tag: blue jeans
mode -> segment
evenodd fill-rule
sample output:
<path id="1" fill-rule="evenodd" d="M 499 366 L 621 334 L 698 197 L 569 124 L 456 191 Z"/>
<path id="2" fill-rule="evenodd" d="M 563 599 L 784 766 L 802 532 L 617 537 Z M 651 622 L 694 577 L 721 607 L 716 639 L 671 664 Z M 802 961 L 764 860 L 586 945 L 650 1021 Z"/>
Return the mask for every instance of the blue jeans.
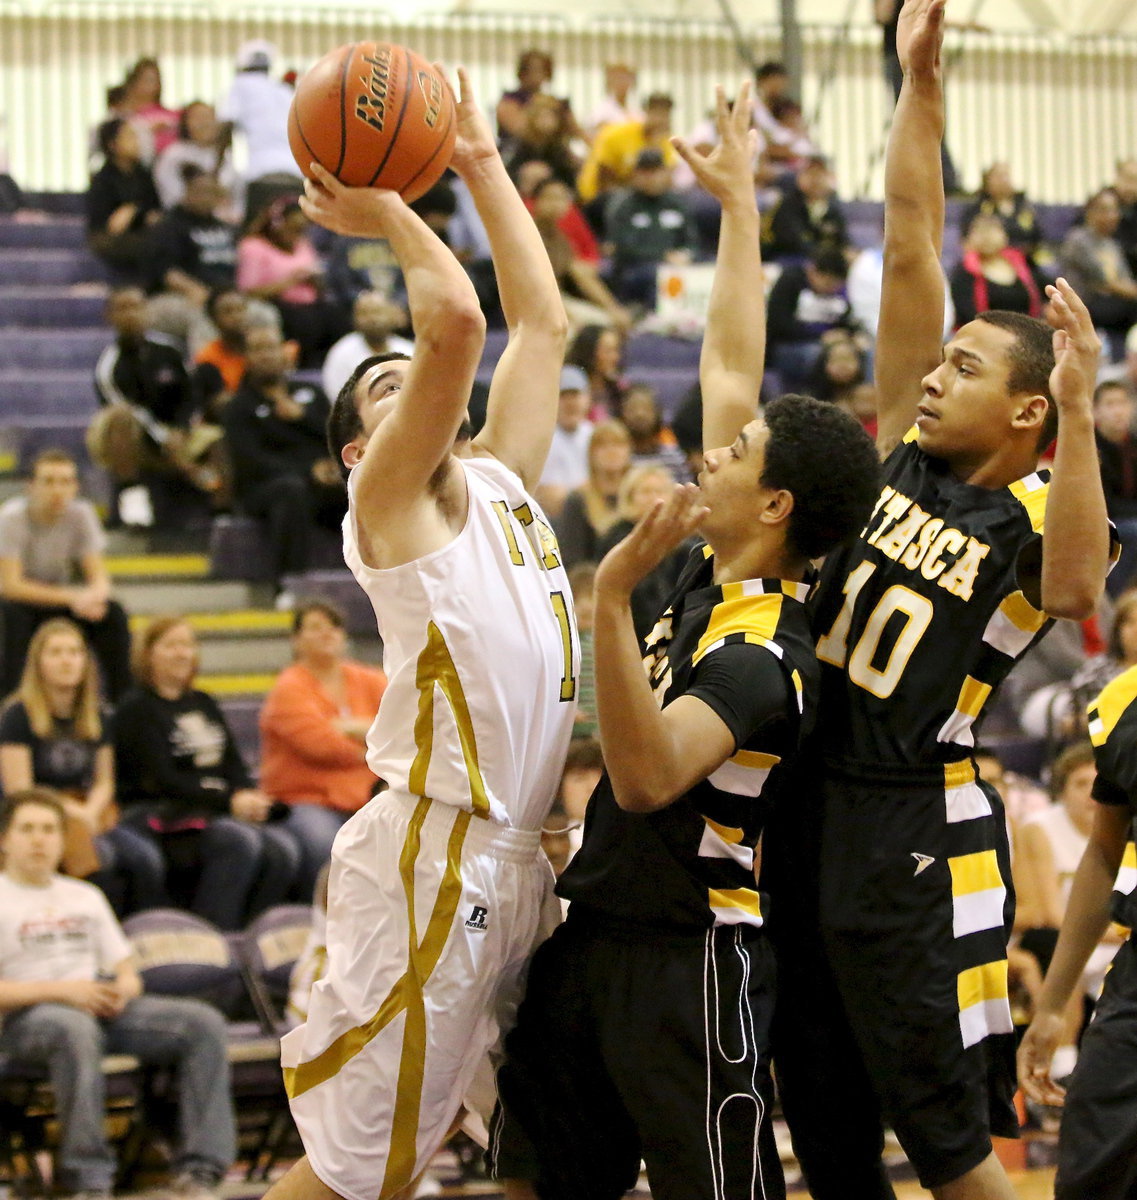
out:
<path id="1" fill-rule="evenodd" d="M 236 1158 L 236 1142 L 224 1019 L 218 1011 L 198 1000 L 143 996 L 131 1001 L 117 1018 L 101 1019 L 65 1004 L 38 1004 L 9 1015 L 0 1031 L 0 1053 L 47 1070 L 56 1099 L 60 1128 L 55 1177 L 56 1189 L 109 1191 L 115 1177 L 115 1160 L 104 1133 L 105 1081 L 99 1060 L 107 1053 L 131 1054 L 144 1063 L 176 1067 L 178 1107 L 178 1142 L 173 1166 L 176 1172 L 191 1170 L 220 1178 Z"/>
<path id="2" fill-rule="evenodd" d="M 89 879 L 106 893 L 116 913 L 120 918 L 137 911 L 169 905 L 165 882 L 166 868 L 162 852 L 154 837 L 135 828 L 119 825 L 94 839 L 101 866 Z"/>
<path id="3" fill-rule="evenodd" d="M 317 875 L 324 864 L 329 861 L 335 836 L 352 814 L 316 804 L 292 804 L 287 818 L 278 827 L 292 836 L 299 848 L 301 861 L 297 889 L 302 901 L 311 900 Z"/>

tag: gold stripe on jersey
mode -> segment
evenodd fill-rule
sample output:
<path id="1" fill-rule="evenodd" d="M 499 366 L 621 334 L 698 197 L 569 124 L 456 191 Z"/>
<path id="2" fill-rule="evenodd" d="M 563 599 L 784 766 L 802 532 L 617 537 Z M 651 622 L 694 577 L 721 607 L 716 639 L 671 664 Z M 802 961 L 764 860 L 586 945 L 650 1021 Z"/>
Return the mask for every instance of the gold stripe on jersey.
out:
<path id="1" fill-rule="evenodd" d="M 1045 512 L 1049 488 L 1049 484 L 1036 473 L 1033 473 L 1009 485 L 1009 490 L 1025 509 L 1035 534 L 1042 534 L 1044 530 Z"/>
<path id="2" fill-rule="evenodd" d="M 434 694 L 436 686 L 441 690 L 450 707 L 457 730 L 470 786 L 471 802 L 474 815 L 488 819 L 490 811 L 489 799 L 480 768 L 474 728 L 468 705 L 455 664 L 441 632 L 432 620 L 428 625 L 426 643 L 417 660 L 416 683 L 419 690 L 419 705 L 414 727 L 416 754 L 408 775 L 408 787 L 412 795 L 427 796 L 427 776 L 433 748 L 434 724 Z"/>
<path id="3" fill-rule="evenodd" d="M 1025 650 L 1047 620 L 1046 614 L 1035 608 L 1020 590 L 1006 597 L 990 619 L 982 636 L 983 642 L 1009 657 L 1016 658 Z"/>
<path id="4" fill-rule="evenodd" d="M 738 863 L 748 871 L 752 871 L 754 866 L 754 849 L 742 844 L 744 830 L 721 825 L 704 816 L 706 827 L 703 832 L 698 853 L 700 857 L 731 860 Z"/>
<path id="5" fill-rule="evenodd" d="M 804 688 L 802 679 L 800 674 L 795 668 L 791 673 L 791 680 L 794 685 L 796 702 L 799 715 L 804 711 Z"/>
<path id="6" fill-rule="evenodd" d="M 722 644 L 728 636 L 742 634 L 746 642 L 765 646 L 781 656 L 780 648 L 771 644 L 779 623 L 784 596 L 780 594 L 766 594 L 752 590 L 753 586 L 761 587 L 755 580 L 742 583 L 730 583 L 722 587 L 722 599 L 713 607 L 705 629 L 692 657 L 692 665 L 697 665 L 705 655 Z"/>
<path id="7" fill-rule="evenodd" d="M 909 428 L 902 440 L 905 444 L 917 441 L 919 434 L 918 428 L 915 424 Z"/>
<path id="8" fill-rule="evenodd" d="M 1110 682 L 1089 706 L 1088 715 L 1091 740 L 1095 746 L 1103 745 L 1114 729 L 1125 712 L 1137 698 L 1137 668 L 1130 668 Z"/>
<path id="9" fill-rule="evenodd" d="M 957 938 L 986 929 L 999 928 L 1003 925 L 1006 890 L 994 849 L 971 854 L 949 858 L 953 897 L 953 933 Z"/>
<path id="10" fill-rule="evenodd" d="M 978 783 L 975 768 L 970 759 L 944 765 L 946 819 L 949 825 L 990 816 L 992 811 L 989 799 Z"/>
<path id="11" fill-rule="evenodd" d="M 763 924 L 759 891 L 750 888 L 728 889 L 713 889 L 708 889 L 708 904 L 715 916 L 717 925 L 745 924 L 759 927 Z"/>
<path id="12" fill-rule="evenodd" d="M 760 795 L 772 769 L 782 760 L 776 755 L 740 750 L 706 778 L 712 785 L 722 791 L 736 795 L 754 798 Z"/>
<path id="13" fill-rule="evenodd" d="M 1005 958 L 974 967 L 959 973 L 957 979 L 957 995 L 961 1035 L 965 1048 L 978 1043 L 990 1034 L 1013 1033 L 1008 997 L 1008 964 Z"/>
<path id="14" fill-rule="evenodd" d="M 1125 847 L 1121 864 L 1115 881 L 1113 890 L 1127 896 L 1132 895 L 1137 887 L 1137 848 L 1133 841 L 1128 841 Z"/>
<path id="15" fill-rule="evenodd" d="M 938 741 L 970 746 L 974 746 L 974 738 L 972 728 L 992 690 L 992 686 L 969 675 L 965 679 L 959 695 L 955 709 L 936 736 Z"/>

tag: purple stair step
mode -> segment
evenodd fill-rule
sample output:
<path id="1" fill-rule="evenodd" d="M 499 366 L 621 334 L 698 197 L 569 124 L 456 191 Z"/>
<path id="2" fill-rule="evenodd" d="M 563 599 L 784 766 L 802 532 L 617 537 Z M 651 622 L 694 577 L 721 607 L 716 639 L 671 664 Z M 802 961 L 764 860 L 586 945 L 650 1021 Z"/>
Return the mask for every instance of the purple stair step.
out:
<path id="1" fill-rule="evenodd" d="M 106 282 L 108 276 L 104 265 L 86 250 L 66 249 L 0 249 L 0 275 L 7 285 L 37 285 L 62 286 L 92 282 Z"/>
<path id="2" fill-rule="evenodd" d="M 86 244 L 86 228 L 82 218 L 64 217 L 54 217 L 41 221 L 31 221 L 10 218 L 0 218 L 0 246 L 32 248 L 84 248 Z"/>
<path id="3" fill-rule="evenodd" d="M 96 409 L 97 403 L 90 371 L 52 371 L 0 370 L 0 408 L 8 415 L 20 414 L 49 416 L 71 414 L 90 417 Z"/>
<path id="4" fill-rule="evenodd" d="M 60 328 L 56 329 L 0 327 L 0 373 L 17 370 L 46 370 L 51 371 L 86 370 L 92 373 L 100 354 L 110 339 L 110 332 L 104 328 Z"/>
<path id="5" fill-rule="evenodd" d="M 26 286 L 0 286 L 0 313 L 5 324 L 55 328 L 66 326 L 104 327 L 105 293 L 91 285 L 80 291 L 61 287 L 36 287 Z"/>
<path id="6" fill-rule="evenodd" d="M 367 597 L 345 566 L 337 569 L 311 570 L 303 574 L 286 577 L 285 584 L 299 602 L 310 600 L 324 600 L 334 605 L 344 616 L 347 630 L 351 634 L 365 634 L 374 636 L 376 631 L 374 612 Z"/>
<path id="7" fill-rule="evenodd" d="M 264 524 L 259 521 L 245 516 L 221 516 L 213 521 L 210 536 L 209 551 L 211 563 L 211 574 L 213 578 L 263 582 L 272 580 L 272 568 Z M 314 570 L 342 564 L 342 547 L 340 534 L 318 528 L 313 532 L 311 566 Z"/>
<path id="8" fill-rule="evenodd" d="M 673 368 L 693 370 L 697 372 L 702 340 L 692 340 L 648 334 L 639 334 L 631 337 L 627 343 L 624 355 L 624 370 L 629 376 L 638 374 L 644 368 Z"/>

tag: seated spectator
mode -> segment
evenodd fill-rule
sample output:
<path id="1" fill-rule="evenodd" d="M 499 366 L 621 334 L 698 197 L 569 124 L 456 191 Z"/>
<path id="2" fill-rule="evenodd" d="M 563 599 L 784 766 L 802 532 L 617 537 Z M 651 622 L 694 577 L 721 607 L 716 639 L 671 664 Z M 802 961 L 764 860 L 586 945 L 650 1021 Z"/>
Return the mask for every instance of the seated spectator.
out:
<path id="1" fill-rule="evenodd" d="M 544 87 L 553 80 L 554 60 L 548 52 L 535 49 L 521 51 L 517 66 L 518 87 L 502 94 L 496 109 L 499 144 L 503 157 L 507 157 L 521 134 L 528 105 L 537 95 L 544 95 Z M 573 138 L 584 136 L 572 113 L 570 102 L 566 99 L 560 99 Z"/>
<path id="2" fill-rule="evenodd" d="M 224 194 L 215 176 L 189 163 L 183 169 L 185 191 L 179 203 L 172 207 L 155 227 L 151 285 L 154 293 L 147 308 L 150 328 L 177 338 L 186 344 L 191 358 L 218 334 L 205 308 L 211 292 L 234 286 L 237 255 L 235 228 L 216 215 Z"/>
<path id="3" fill-rule="evenodd" d="M 601 258 L 599 243 L 580 207 L 573 201 L 565 214 L 558 222 L 558 226 L 568 239 L 575 257 L 596 266 L 600 266 Z M 547 163 L 538 159 L 521 161 L 513 175 L 519 192 L 529 209 L 533 210 L 535 189 L 554 174 Z"/>
<path id="4" fill-rule="evenodd" d="M 216 432 L 194 427 L 196 401 L 180 348 L 170 339 L 148 329 L 145 295 L 135 286 L 113 288 L 107 300 L 107 319 L 117 336 L 96 361 L 94 384 L 102 408 L 87 431 L 87 446 L 93 460 L 108 471 L 118 486 L 141 484 L 146 490 L 155 526 L 185 525 L 187 510 L 208 509 L 208 498 L 221 486 L 210 457 L 218 441 Z"/>
<path id="5" fill-rule="evenodd" d="M 90 642 L 100 665 L 107 697 L 115 701 L 130 684 L 130 644 L 126 613 L 111 594 L 111 585 L 103 557 L 106 539 L 93 505 L 80 497 L 76 461 L 63 450 L 44 450 L 35 459 L 25 495 L 12 498 L 0 505 L 0 594 L 3 598 L 3 660 L 0 664 L 0 695 L 6 695 L 19 685 L 28 648 L 38 627 L 55 617 L 67 617 L 76 622 Z"/>
<path id="6" fill-rule="evenodd" d="M 599 228 L 603 205 L 613 190 L 629 184 L 640 154 L 645 149 L 659 150 L 667 167 L 674 167 L 679 157 L 670 142 L 673 99 L 669 94 L 655 92 L 646 98 L 643 118 L 625 123 L 608 125 L 599 132 L 581 171 L 577 184 L 578 191 L 595 229 Z M 594 203 L 600 197 L 605 197 L 598 209 Z"/>
<path id="7" fill-rule="evenodd" d="M 327 297 L 348 313 L 358 296 L 366 291 L 375 291 L 390 302 L 402 304 L 405 298 L 405 289 L 401 271 L 387 240 L 334 234 L 315 225 L 312 237 L 319 237 L 319 248 L 326 265 L 325 280 Z"/>
<path id="8" fill-rule="evenodd" d="M 376 717 L 387 680 L 382 671 L 346 658 L 347 641 L 342 614 L 326 602 L 311 601 L 297 607 L 292 621 L 293 664 L 282 671 L 267 696 L 260 717 L 262 755 L 260 784 L 268 794 L 290 806 L 285 826 L 300 846 L 302 858 L 299 886 L 301 895 L 311 894 L 318 872 L 329 859 L 335 835 L 351 815 L 364 805 L 374 792 L 376 779 L 366 762 L 366 734 Z"/>
<path id="9" fill-rule="evenodd" d="M 187 104 L 180 116 L 176 140 L 159 154 L 153 168 L 153 178 L 163 208 L 169 210 L 181 203 L 186 189 L 185 167 L 192 166 L 209 175 L 215 176 L 224 193 L 216 213 L 222 219 L 235 225 L 243 215 L 243 183 L 234 166 L 227 147 L 224 143 L 214 107 L 199 99 Z"/>
<path id="10" fill-rule="evenodd" d="M 271 302 L 280 312 L 285 337 L 297 340 L 301 348 L 300 366 L 319 367 L 325 353 L 343 331 L 344 320 L 340 308 L 322 295 L 323 271 L 313 245 L 306 235 L 308 221 L 294 197 L 280 197 L 252 221 L 248 234 L 238 244 L 237 285 L 249 295 Z"/>
<path id="11" fill-rule="evenodd" d="M 762 251 L 765 256 L 776 261 L 795 263 L 824 248 L 844 252 L 849 244 L 844 211 L 837 196 L 828 160 L 816 155 L 806 160 L 793 178 L 785 183 L 773 207 L 762 216 Z"/>
<path id="12" fill-rule="evenodd" d="M 327 962 L 327 917 L 330 864 L 326 864 L 319 872 L 312 898 L 312 922 L 305 944 L 290 973 L 288 997 L 285 1012 L 285 1022 L 288 1028 L 296 1028 L 307 1020 L 311 992 L 316 983 L 325 976 Z"/>
<path id="13" fill-rule="evenodd" d="M 602 325 L 590 325 L 580 329 L 571 340 L 566 355 L 566 362 L 583 370 L 588 378 L 590 397 L 589 418 L 594 422 L 606 420 L 619 413 L 628 386 L 621 373 L 624 339 L 619 331 Z"/>
<path id="14" fill-rule="evenodd" d="M 612 265 L 611 276 L 613 293 L 625 304 L 639 304 L 654 312 L 656 301 L 656 277 L 659 265 L 691 262 L 697 247 L 698 234 L 693 217 L 684 199 L 671 188 L 671 173 L 658 149 L 646 149 L 638 156 L 628 190 L 612 200 L 605 219 L 605 239 L 611 250 Z"/>
<path id="15" fill-rule="evenodd" d="M 223 136 L 228 137 L 234 129 L 244 135 L 247 153 L 245 171 L 245 211 L 251 220 L 280 195 L 298 195 L 302 190 L 303 183 L 288 140 L 288 116 L 294 93 L 291 87 L 270 75 L 275 48 L 264 39 L 251 39 L 239 48 L 237 56 L 237 74 L 217 113 L 226 126 Z"/>
<path id="16" fill-rule="evenodd" d="M 611 62 L 605 65 L 605 94 L 590 116 L 587 129 L 593 140 L 602 127 L 609 125 L 623 124 L 643 120 L 643 113 L 634 97 L 637 75 L 636 68 L 625 62 Z"/>
<path id="17" fill-rule="evenodd" d="M 47 788 L 59 795 L 66 811 L 64 856 L 61 870 L 99 885 L 119 915 L 167 904 L 162 856 L 152 838 L 118 823 L 119 814 L 115 799 L 114 757 L 106 715 L 100 711 L 97 674 L 81 630 L 70 620 L 55 617 L 41 625 L 32 638 L 20 684 L 0 714 L 0 789 L 8 796 L 32 787 Z"/>
<path id="18" fill-rule="evenodd" d="M 1117 198 L 1120 211 L 1120 218 L 1115 237 L 1121 245 L 1132 273 L 1137 277 L 1137 159 L 1131 158 L 1118 162 L 1112 189 Z"/>
<path id="19" fill-rule="evenodd" d="M 876 435 L 876 389 L 867 380 L 867 356 L 852 337 L 836 337 L 824 344 L 810 380 L 804 389 L 808 395 L 836 404 L 859 420 L 874 439 Z"/>
<path id="20" fill-rule="evenodd" d="M 587 377 L 579 367 L 567 365 L 562 368 L 557 419 L 549 452 L 534 495 L 551 521 L 559 515 L 568 494 L 585 483 L 588 477 L 588 449 L 594 426 L 588 418 L 590 403 Z"/>
<path id="21" fill-rule="evenodd" d="M 136 686 L 124 696 L 117 709 L 114 726 L 116 770 L 123 823 L 157 838 L 165 858 L 169 891 L 194 912 L 226 930 L 242 929 L 248 918 L 286 899 L 300 865 L 300 852 L 293 838 L 278 826 L 265 824 L 273 813 L 273 800 L 254 786 L 231 731 L 215 699 L 194 687 L 198 666 L 198 646 L 192 627 L 178 616 L 154 619 L 139 636 L 135 650 Z"/>
<path id="22" fill-rule="evenodd" d="M 633 468 L 659 467 L 668 472 L 674 482 L 687 482 L 690 478 L 686 457 L 678 445 L 673 433 L 666 424 L 653 388 L 649 384 L 633 382 L 629 384 L 621 404 L 618 418 L 628 431 L 632 440 L 632 453 L 631 464 Z"/>
<path id="23" fill-rule="evenodd" d="M 1137 324 L 1129 330 L 1124 343 L 1124 355 L 1121 361 L 1115 364 L 1105 364 L 1098 370 L 1098 382 L 1116 382 L 1125 387 L 1137 403 Z"/>
<path id="24" fill-rule="evenodd" d="M 355 369 L 366 358 L 377 355 L 409 356 L 413 350 L 413 343 L 395 334 L 396 330 L 407 326 L 409 319 L 405 309 L 386 299 L 378 292 L 366 291 L 357 296 L 352 310 L 354 330 L 338 340 L 328 352 L 322 368 L 322 381 L 325 394 L 330 398 L 336 397 Z"/>
<path id="25" fill-rule="evenodd" d="M 1133 396 L 1122 382 L 1106 382 L 1098 385 L 1094 393 L 1094 413 L 1095 433 L 1103 487 L 1108 513 L 1116 528 L 1121 542 L 1121 557 L 1105 582 L 1110 594 L 1116 596 L 1126 589 L 1137 566 L 1137 448 L 1133 436 L 1135 405 Z"/>
<path id="26" fill-rule="evenodd" d="M 559 225 L 573 204 L 571 190 L 551 176 L 535 187 L 533 194 L 533 218 L 548 253 L 572 330 L 591 324 L 612 325 L 626 331 L 632 323 L 631 314 L 618 302 L 600 276 L 595 265 L 578 257 Z"/>
<path id="27" fill-rule="evenodd" d="M 845 288 L 847 270 L 843 253 L 834 246 L 815 250 L 805 266 L 794 265 L 785 267 L 771 290 L 768 301 L 767 337 L 771 364 L 782 374 L 787 388 L 803 386 L 810 378 L 825 342 L 847 337 L 856 329 Z"/>
<path id="28" fill-rule="evenodd" d="M 210 420 L 219 421 L 221 412 L 243 379 L 247 364 L 245 353 L 245 335 L 250 324 L 250 308 L 248 298 L 234 285 L 215 289 L 206 301 L 205 310 L 217 333 L 217 337 L 200 348 L 194 357 L 193 382 L 198 409 Z"/>
<path id="29" fill-rule="evenodd" d="M 821 156 L 818 147 L 810 135 L 801 104 L 791 96 L 780 96 L 770 102 L 769 112 L 775 129 L 761 150 L 762 179 L 772 178 L 776 181 L 780 177 L 795 174 L 811 161 Z"/>
<path id="30" fill-rule="evenodd" d="M 787 140 L 784 128 L 773 114 L 772 107 L 782 100 L 789 97 L 790 78 L 784 64 L 774 61 L 767 61 L 759 66 L 755 74 L 755 84 L 753 96 L 754 124 L 764 143 L 763 150 L 774 163 L 782 163 L 792 158 L 792 153 L 786 147 Z"/>
<path id="31" fill-rule="evenodd" d="M 857 323 L 874 342 L 876 338 L 880 313 L 883 273 L 883 245 L 877 244 L 858 250 L 849 266 L 846 288 L 852 310 Z M 944 279 L 944 314 L 943 337 L 946 342 L 955 326 L 955 315 L 948 282 Z M 883 239 L 883 224 L 882 220 L 880 234 Z"/>
<path id="32" fill-rule="evenodd" d="M 656 501 L 665 499 L 674 491 L 675 479 L 665 467 L 650 466 L 632 466 L 621 480 L 617 503 L 617 520 L 597 539 L 596 558 L 598 562 L 616 545 L 625 538 Z M 667 555 L 660 564 L 636 585 L 631 596 L 631 611 L 637 637 L 642 640 L 649 634 L 659 619 L 698 538 L 693 536 Z"/>
<path id="33" fill-rule="evenodd" d="M 1086 304 L 1096 326 L 1120 340 L 1137 321 L 1137 282 L 1116 236 L 1120 221 L 1120 209 L 1116 195 L 1109 189 L 1103 189 L 1087 201 L 1082 223 L 1071 229 L 1064 241 L 1059 255 L 1062 272 Z"/>
<path id="34" fill-rule="evenodd" d="M 57 874 L 64 848 L 64 809 L 53 793 L 37 788 L 11 794 L 0 809 L 0 842 L 4 864 L 0 884 L 0 1054 L 7 1062 L 32 1064 L 47 1071 L 57 1108 L 59 1137 L 53 1181 L 57 1194 L 109 1199 L 117 1173 L 115 1157 L 104 1131 L 106 1102 L 101 1060 L 105 1054 L 129 1054 L 147 1067 L 174 1068 L 178 1134 L 172 1148 L 173 1181 L 168 1194 L 192 1200 L 209 1200 L 220 1196 L 220 1183 L 236 1157 L 236 1128 L 231 1095 L 225 1020 L 216 1009 L 199 1000 L 144 995 L 129 943 L 102 893 L 90 884 Z"/>
<path id="35" fill-rule="evenodd" d="M 144 160 L 148 165 L 176 140 L 181 113 L 162 105 L 162 81 L 159 63 L 154 57 L 142 57 L 131 66 L 115 98 L 115 115 L 125 117 L 139 132 L 144 152 Z"/>
<path id="36" fill-rule="evenodd" d="M 325 426 L 330 410 L 329 400 L 317 386 L 289 381 L 284 344 L 277 330 L 263 326 L 249 330 L 246 336 L 247 371 L 241 385 L 222 413 L 226 443 L 232 465 L 235 497 L 244 510 L 267 524 L 269 550 L 278 589 L 285 574 L 303 572 L 308 565 L 311 538 L 316 524 L 338 530 L 347 506 L 346 492 L 338 463 L 329 456 L 325 438 Z"/>
<path id="37" fill-rule="evenodd" d="M 951 272 L 950 283 L 957 328 L 975 319 L 978 314 L 994 310 L 1014 311 L 1035 317 L 1041 317 L 1044 297 L 1028 261 L 1021 251 L 1009 245 L 1004 225 L 997 215 L 979 213 L 967 229 L 962 260 Z"/>
<path id="38" fill-rule="evenodd" d="M 544 93 L 538 93 L 525 105 L 518 130 L 511 140 L 511 148 L 504 159 L 507 170 L 514 174 L 521 163 L 535 160 L 547 163 L 553 176 L 570 189 L 574 187 L 581 162 L 571 147 L 576 125 L 571 112 L 560 99 Z"/>
<path id="39" fill-rule="evenodd" d="M 631 439 L 625 427 L 617 421 L 604 421 L 594 428 L 589 445 L 589 477 L 581 487 L 569 493 L 559 516 L 553 523 L 558 539 L 564 564 L 568 569 L 584 561 L 597 562 L 599 540 L 619 518 L 618 501 L 620 483 L 630 467 Z"/>
<path id="40" fill-rule="evenodd" d="M 148 168 L 142 163 L 138 131 L 125 118 L 111 118 L 100 126 L 97 135 L 98 145 L 104 163 L 91 179 L 86 198 L 87 242 L 92 252 L 107 264 L 115 278 L 121 281 L 141 282 L 149 275 L 153 242 L 152 226 L 161 218 L 160 201 Z"/>
<path id="41" fill-rule="evenodd" d="M 966 238 L 977 216 L 997 217 L 1004 229 L 1008 246 L 1018 251 L 1031 263 L 1035 263 L 1042 246 L 1043 236 L 1033 207 L 1024 192 L 1016 189 L 1009 165 L 1003 161 L 992 163 L 982 174 L 980 188 L 974 199 L 964 207 L 960 215 L 959 229 Z M 993 303 L 992 308 L 1002 307 Z"/>
<path id="42" fill-rule="evenodd" d="M 580 665 L 577 675 L 577 710 L 574 718 L 573 743 L 580 739 L 593 739 L 598 729 L 596 708 L 594 642 L 594 590 L 596 563 L 585 560 L 568 569 L 567 574 L 572 594 L 580 646 Z M 583 819 L 583 805 L 579 816 Z"/>

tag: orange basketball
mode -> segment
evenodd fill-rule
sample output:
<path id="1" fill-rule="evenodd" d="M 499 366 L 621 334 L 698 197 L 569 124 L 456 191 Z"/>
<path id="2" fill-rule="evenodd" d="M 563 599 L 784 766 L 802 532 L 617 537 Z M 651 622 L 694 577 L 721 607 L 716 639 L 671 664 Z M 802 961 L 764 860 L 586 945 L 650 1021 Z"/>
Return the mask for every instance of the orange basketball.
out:
<path id="1" fill-rule="evenodd" d="M 408 203 L 425 194 L 442 175 L 451 160 L 456 134 L 456 112 L 452 92 L 445 78 L 424 58 L 403 46 L 380 42 L 359 42 L 339 47 L 325 55 L 299 80 L 290 109 L 288 131 L 291 150 L 304 175 L 310 174 L 309 163 L 316 161 L 345 184 L 396 190 Z"/>

